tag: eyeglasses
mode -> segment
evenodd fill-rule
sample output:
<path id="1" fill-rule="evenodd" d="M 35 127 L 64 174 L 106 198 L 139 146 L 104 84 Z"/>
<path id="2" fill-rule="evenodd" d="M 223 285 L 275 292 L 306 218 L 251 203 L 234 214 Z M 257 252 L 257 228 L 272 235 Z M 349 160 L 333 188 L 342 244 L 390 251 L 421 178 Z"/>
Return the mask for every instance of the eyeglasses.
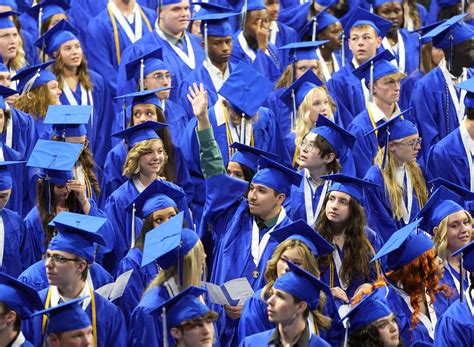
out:
<path id="1" fill-rule="evenodd" d="M 166 74 L 160 73 L 156 73 L 149 77 L 148 78 L 156 80 L 161 82 L 165 80 L 171 80 L 174 76 L 173 74 L 169 73 L 164 73 Z"/>
<path id="2" fill-rule="evenodd" d="M 81 261 L 81 259 L 75 259 L 67 258 L 57 254 L 54 254 L 52 255 L 48 253 L 46 253 L 46 260 L 52 259 L 51 260 L 56 264 L 64 264 L 69 261 Z"/>
<path id="3" fill-rule="evenodd" d="M 412 149 L 416 149 L 420 144 L 420 147 L 422 143 L 422 139 L 420 136 L 420 138 L 408 142 L 402 141 L 397 141 L 394 143 L 404 145 L 412 147 Z"/>
<path id="4" fill-rule="evenodd" d="M 304 148 L 309 152 L 313 151 L 316 147 L 317 149 L 315 142 L 313 141 L 302 140 L 299 145 L 300 145 L 300 149 L 303 150 Z"/>

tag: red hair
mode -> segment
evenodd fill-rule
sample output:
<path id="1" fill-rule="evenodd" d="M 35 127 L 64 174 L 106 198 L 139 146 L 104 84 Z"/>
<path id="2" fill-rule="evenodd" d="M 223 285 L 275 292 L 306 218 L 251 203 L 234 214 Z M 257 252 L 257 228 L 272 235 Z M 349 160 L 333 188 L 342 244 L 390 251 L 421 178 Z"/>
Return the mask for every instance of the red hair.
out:
<path id="1" fill-rule="evenodd" d="M 411 319 L 412 325 L 416 325 L 419 321 L 417 316 L 420 311 L 420 307 L 419 302 L 425 300 L 425 289 L 431 300 L 430 306 L 434 304 L 436 293 L 442 292 L 448 297 L 451 293 L 447 284 L 439 285 L 440 278 L 436 273 L 437 268 L 435 251 L 432 249 L 427 251 L 409 263 L 387 275 L 389 279 L 400 285 L 409 296 L 411 305 L 414 310 Z"/>

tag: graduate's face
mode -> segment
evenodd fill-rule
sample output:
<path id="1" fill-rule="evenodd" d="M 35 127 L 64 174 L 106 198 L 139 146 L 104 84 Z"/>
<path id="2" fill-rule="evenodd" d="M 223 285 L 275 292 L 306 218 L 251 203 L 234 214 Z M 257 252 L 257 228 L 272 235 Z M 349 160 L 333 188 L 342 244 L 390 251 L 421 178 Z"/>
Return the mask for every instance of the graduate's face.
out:
<path id="1" fill-rule="evenodd" d="M 140 174 L 146 176 L 150 176 L 154 174 L 159 174 L 162 170 L 165 163 L 165 159 L 166 155 L 162 141 L 157 139 L 154 142 L 150 150 L 142 155 L 139 159 Z"/>
<path id="2" fill-rule="evenodd" d="M 275 194 L 275 192 L 272 188 L 259 184 L 251 183 L 249 187 L 248 198 L 249 207 L 250 213 L 254 216 L 260 217 L 264 220 L 266 220 L 268 216 L 272 215 L 274 211 L 280 207 L 284 200 L 286 194 Z"/>
<path id="3" fill-rule="evenodd" d="M 295 303 L 294 299 L 292 295 L 284 291 L 273 288 L 273 293 L 270 297 L 267 302 L 267 312 L 269 321 L 276 324 L 280 323 L 285 325 L 289 324 L 295 320 L 298 314 L 302 314 L 305 310 L 307 306 L 305 302 Z"/>
<path id="4" fill-rule="evenodd" d="M 233 44 L 231 36 L 224 37 L 212 36 L 208 36 L 208 54 L 211 61 L 217 64 L 226 64 L 230 60 L 230 56 L 232 51 Z"/>
<path id="5" fill-rule="evenodd" d="M 61 333 L 61 334 L 48 337 L 49 342 L 51 347 L 86 347 L 93 346 L 93 330 L 91 325 L 89 327 Z"/>
<path id="6" fill-rule="evenodd" d="M 5 207 L 9 200 L 11 193 L 12 189 L 6 189 L 0 191 L 0 210 L 1 210 Z"/>
<path id="7" fill-rule="evenodd" d="M 265 3 L 265 4 L 269 19 L 269 21 L 276 21 L 278 18 L 279 11 L 280 9 L 280 5 L 279 0 L 266 0 Z"/>
<path id="8" fill-rule="evenodd" d="M 69 68 L 74 68 L 79 67 L 82 61 L 83 53 L 81 45 L 79 40 L 71 40 L 62 44 L 59 51 L 60 57 L 65 66 Z"/>
<path id="9" fill-rule="evenodd" d="M 447 248 L 451 253 L 455 251 L 464 246 L 471 241 L 472 231 L 472 226 L 468 217 L 465 211 L 458 211 L 448 216 L 447 225 Z"/>
<path id="10" fill-rule="evenodd" d="M 375 321 L 375 325 L 380 335 L 384 347 L 394 347 L 399 346 L 400 340 L 399 329 L 396 318 L 393 313 L 388 316 L 382 317 Z"/>
<path id="11" fill-rule="evenodd" d="M 298 79 L 307 71 L 311 69 L 316 75 L 319 75 L 320 71 L 318 60 L 304 59 L 306 60 L 300 60 L 295 63 L 296 70 L 295 74 L 295 78 Z"/>
<path id="12" fill-rule="evenodd" d="M 47 82 L 47 87 L 51 98 L 53 102 L 53 104 L 60 104 L 60 99 L 59 99 L 62 92 L 57 81 L 55 80 Z"/>
<path id="13" fill-rule="evenodd" d="M 303 267 L 304 262 L 299 250 L 297 247 L 293 247 L 286 250 L 282 253 L 276 265 L 277 277 L 279 277 L 286 273 L 288 270 L 288 266 L 287 261 L 291 261 L 293 263 L 298 266 Z"/>
<path id="14" fill-rule="evenodd" d="M 269 19 L 266 8 L 261 10 L 256 10 L 247 12 L 247 17 L 244 28 L 244 33 L 251 38 L 256 39 L 256 34 L 261 24 L 263 28 L 269 28 Z"/>
<path id="15" fill-rule="evenodd" d="M 227 165 L 227 170 L 226 168 L 227 173 L 229 176 L 244 180 L 245 180 L 244 172 L 243 172 L 242 168 L 239 163 L 231 161 L 229 161 Z"/>
<path id="16" fill-rule="evenodd" d="M 384 104 L 388 105 L 392 105 L 398 101 L 400 96 L 400 77 L 385 76 L 381 78 L 374 82 L 374 96 L 376 100 Z"/>
<path id="17" fill-rule="evenodd" d="M 144 81 L 144 85 L 145 89 L 150 90 L 160 88 L 166 88 L 171 87 L 172 76 L 169 70 L 156 70 L 146 75 Z M 161 100 L 168 99 L 170 94 L 170 90 L 165 91 L 161 91 L 154 94 Z"/>
<path id="18" fill-rule="evenodd" d="M 153 212 L 152 215 L 153 227 L 155 228 L 160 225 L 167 221 L 173 217 L 177 215 L 176 210 L 174 207 L 170 207 L 162 209 Z"/>
<path id="19" fill-rule="evenodd" d="M 68 252 L 47 250 L 46 255 L 45 268 L 46 266 L 46 274 L 50 285 L 55 285 L 61 288 L 81 280 L 82 272 L 86 269 L 87 265 L 85 261 L 80 259 L 75 255 Z M 53 260 L 55 255 L 67 260 L 63 262 Z"/>
<path id="20" fill-rule="evenodd" d="M 327 117 L 331 112 L 330 107 L 330 103 L 328 95 L 325 91 L 320 88 L 314 90 L 312 97 L 312 105 L 310 115 L 310 120 L 312 124 L 315 124 L 320 114 Z"/>
<path id="21" fill-rule="evenodd" d="M 68 19 L 66 14 L 62 13 L 59 13 L 52 16 L 48 27 L 47 30 L 51 29 L 51 28 L 62 20 L 66 20 Z"/>
<path id="22" fill-rule="evenodd" d="M 8 72 L 0 72 L 0 85 L 5 86 L 10 88 L 11 86 L 11 74 Z"/>
<path id="23" fill-rule="evenodd" d="M 201 21 L 202 20 L 194 20 L 192 23 L 190 30 L 191 33 L 201 38 L 203 37 L 203 36 L 200 29 Z"/>
<path id="24" fill-rule="evenodd" d="M 315 142 L 317 135 L 310 132 L 303 139 L 300 146 L 299 156 L 297 160 L 298 165 L 305 168 L 309 170 L 316 170 L 324 168 L 334 159 L 334 154 L 330 154 L 323 157 L 321 157 L 319 148 L 316 146 Z"/>
<path id="25" fill-rule="evenodd" d="M 391 2 L 387 1 L 387 2 L 379 6 L 376 11 L 377 15 L 378 15 L 392 22 L 391 32 L 395 32 L 400 28 L 403 22 L 403 11 L 402 4 L 397 2 Z"/>
<path id="26" fill-rule="evenodd" d="M 214 335 L 214 326 L 212 321 L 207 321 L 196 324 L 191 327 L 186 327 L 180 330 L 178 329 L 173 329 L 174 335 L 178 342 L 177 345 L 184 347 L 210 347 L 213 345 Z M 178 336 L 175 335 L 178 334 Z"/>
<path id="27" fill-rule="evenodd" d="M 161 28 L 170 33 L 174 35 L 180 34 L 186 30 L 189 24 L 190 12 L 190 6 L 188 0 L 184 0 L 179 3 L 175 4 L 167 5 L 160 8 L 159 19 L 159 24 Z"/>
<path id="28" fill-rule="evenodd" d="M 6 64 L 12 59 L 16 56 L 18 50 L 19 44 L 19 37 L 18 32 L 16 27 L 12 28 L 0 29 L 0 52 L 4 62 Z"/>
<path id="29" fill-rule="evenodd" d="M 325 211 L 327 219 L 332 223 L 341 224 L 345 224 L 350 217 L 350 207 L 349 205 L 351 197 L 349 194 L 343 192 L 335 191 L 331 191 L 326 205 Z"/>
<path id="30" fill-rule="evenodd" d="M 370 26 L 367 25 L 365 26 L 358 27 L 351 29 L 350 36 L 348 42 L 349 48 L 351 51 L 358 64 L 361 64 L 374 56 L 375 56 L 377 48 L 381 45 L 381 38 L 377 36 L 375 30 Z"/>
<path id="31" fill-rule="evenodd" d="M 133 125 L 138 125 L 147 121 L 157 121 L 157 117 L 158 117 L 156 110 L 156 106 L 151 104 L 137 104 L 133 106 Z"/>
<path id="32" fill-rule="evenodd" d="M 343 29 L 341 23 L 337 22 L 330 25 L 323 30 L 319 36 L 318 39 L 325 40 L 329 40 L 329 42 L 323 45 L 327 46 L 333 50 L 337 50 L 341 48 L 342 46 L 342 41 L 341 36 Z"/>
<path id="33" fill-rule="evenodd" d="M 394 157 L 396 163 L 401 166 L 403 164 L 409 162 L 416 162 L 417 157 L 418 153 L 421 148 L 420 138 L 418 134 L 415 134 L 399 140 L 389 143 L 389 150 Z"/>
<path id="34" fill-rule="evenodd" d="M 56 201 L 62 201 L 66 200 L 70 192 L 66 184 L 63 185 L 55 184 L 53 188 L 53 192 L 55 200 Z"/>

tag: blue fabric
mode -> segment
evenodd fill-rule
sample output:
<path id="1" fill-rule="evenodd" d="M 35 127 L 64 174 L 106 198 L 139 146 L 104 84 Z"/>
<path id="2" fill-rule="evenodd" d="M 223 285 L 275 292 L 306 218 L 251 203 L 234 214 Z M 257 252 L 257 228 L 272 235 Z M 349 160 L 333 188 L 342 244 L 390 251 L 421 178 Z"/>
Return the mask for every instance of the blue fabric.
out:
<path id="1" fill-rule="evenodd" d="M 40 62 L 37 52 L 37 50 L 34 44 L 35 43 L 35 39 L 32 32 L 29 31 L 22 27 L 21 34 L 23 41 L 23 48 L 25 52 L 25 57 L 30 66 L 39 64 Z"/>
<path id="2" fill-rule="evenodd" d="M 105 9 L 94 18 L 85 22 L 89 22 L 87 32 L 85 44 L 88 56 L 87 55 L 90 68 L 101 74 L 110 89 L 111 95 L 120 95 L 123 93 L 117 93 L 117 83 L 121 83 L 117 79 L 117 72 L 119 65 L 117 61 L 114 36 L 114 32 L 107 9 Z M 123 54 L 125 49 L 132 44 L 131 42 L 118 22 L 116 20 L 121 56 L 121 60 L 125 61 Z M 141 7 L 152 28 L 156 20 L 156 12 L 147 8 Z M 148 28 L 143 19 L 142 32 L 142 36 L 149 32 Z"/>
<path id="3" fill-rule="evenodd" d="M 27 213 L 25 203 L 28 180 L 26 177 L 27 169 L 24 165 L 13 165 L 7 168 L 13 180 L 12 181 L 12 191 L 6 207 L 7 208 L 20 214 L 23 215 Z M 13 149 L 6 146 L 1 146 L 0 149 L 3 153 L 4 159 L 7 161 L 12 161 L 23 160 L 24 157 L 19 153 Z"/>
<path id="4" fill-rule="evenodd" d="M 18 278 L 21 281 L 31 286 L 37 290 L 40 291 L 48 287 L 49 287 L 44 260 L 40 260 L 29 267 L 20 274 Z M 93 285 L 95 289 L 97 289 L 109 283 L 114 282 L 114 278 L 100 265 L 94 262 L 89 269 Z"/>
<path id="5" fill-rule="evenodd" d="M 421 71 L 417 69 L 413 72 L 407 77 L 401 80 L 400 94 L 400 98 L 398 103 L 401 110 L 405 110 L 409 108 L 411 103 L 412 96 L 415 86 L 418 81 L 422 79 L 425 74 Z M 413 117 L 411 117 L 411 111 L 404 116 L 411 121 L 414 122 Z"/>
<path id="6" fill-rule="evenodd" d="M 408 75 L 412 73 L 418 69 L 420 57 L 419 54 L 420 50 L 419 43 L 419 35 L 411 32 L 405 29 L 400 29 L 399 31 L 404 42 L 405 48 L 405 69 L 404 73 Z M 399 61 L 399 56 L 397 53 L 397 61 Z"/>
<path id="7" fill-rule="evenodd" d="M 379 184 L 379 187 L 375 187 L 367 190 L 365 195 L 366 201 L 365 208 L 369 226 L 377 232 L 382 238 L 384 242 L 388 240 L 392 234 L 406 225 L 402 219 L 398 220 L 398 221 L 393 218 L 393 213 L 389 197 L 386 191 L 384 179 L 378 166 L 374 165 L 368 171 L 364 178 L 369 181 Z M 419 202 L 413 187 L 413 200 L 411 212 L 411 222 L 419 211 Z"/>
<path id="8" fill-rule="evenodd" d="M 300 33 L 306 24 L 308 20 L 308 16 L 312 2 L 311 1 L 302 5 L 296 6 L 292 6 L 285 10 L 281 10 L 279 16 L 278 20 L 284 24 L 294 29 L 298 33 Z"/>
<path id="9" fill-rule="evenodd" d="M 158 269 L 156 263 L 151 263 L 141 268 L 142 252 L 137 248 L 132 248 L 127 254 L 119 263 L 117 271 L 117 277 L 121 274 L 129 270 L 133 270 L 133 271 L 124 291 L 123 295 L 114 302 L 122 311 L 127 326 L 128 326 L 132 312 L 139 303 L 145 290 L 158 273 Z"/>
<path id="10" fill-rule="evenodd" d="M 28 158 L 32 151 L 37 139 L 37 137 L 34 120 L 32 116 L 11 106 L 10 107 L 10 111 L 12 115 L 11 120 L 13 125 L 12 148 L 20 153 L 23 158 Z"/>
<path id="11" fill-rule="evenodd" d="M 280 98 L 281 95 L 285 92 L 286 88 L 278 88 L 272 92 L 267 100 L 265 107 L 268 107 L 273 113 L 278 124 L 280 129 L 281 137 L 284 138 L 291 132 L 291 112 L 292 112 Z"/>
<path id="12" fill-rule="evenodd" d="M 0 213 L 1 218 L 3 219 L 5 235 L 4 234 L 5 242 L 4 247 L 3 262 L 0 267 L 0 271 L 10 275 L 16 278 L 20 275 L 22 271 L 30 265 L 28 257 L 28 253 L 30 252 L 28 240 L 24 224 L 19 214 L 8 209 L 4 208 Z"/>
<path id="13" fill-rule="evenodd" d="M 459 299 L 449 307 L 443 315 L 439 319 L 435 331 L 434 346 L 436 347 L 453 346 L 466 347 L 474 345 L 474 318 L 470 310 L 466 300 L 472 300 L 468 297 L 462 303 Z"/>
<path id="14" fill-rule="evenodd" d="M 97 316 L 97 339 L 99 347 L 114 346 L 127 346 L 127 332 L 122 314 L 118 308 L 106 299 L 95 293 L 95 300 Z M 41 345 L 41 329 L 43 316 L 39 315 L 31 319 L 24 321 L 22 326 L 25 337 L 35 345 L 37 346 Z M 43 302 L 45 302 L 48 290 L 47 288 L 39 292 L 39 294 Z M 91 305 L 90 303 L 85 311 L 91 320 L 92 321 Z"/>
<path id="15" fill-rule="evenodd" d="M 459 299 L 459 292 L 455 284 L 454 277 L 459 283 L 460 279 L 460 274 L 450 265 L 444 265 L 445 269 L 443 275 L 443 276 L 440 280 L 440 286 L 444 284 L 448 285 L 451 289 L 451 295 L 449 298 L 445 298 L 447 302 L 447 306 L 449 306 L 457 300 Z M 466 275 L 466 271 L 463 271 L 464 279 L 463 287 L 465 291 L 469 287 L 469 283 L 468 278 Z M 449 272 L 447 267 L 449 267 Z"/>
<path id="16" fill-rule="evenodd" d="M 243 340 L 239 347 L 243 347 L 266 346 L 269 346 L 268 341 L 270 337 L 274 332 L 275 328 L 267 331 L 250 336 Z M 311 347 L 330 347 L 330 344 L 320 337 L 315 335 L 311 335 L 310 340 L 308 346 Z"/>

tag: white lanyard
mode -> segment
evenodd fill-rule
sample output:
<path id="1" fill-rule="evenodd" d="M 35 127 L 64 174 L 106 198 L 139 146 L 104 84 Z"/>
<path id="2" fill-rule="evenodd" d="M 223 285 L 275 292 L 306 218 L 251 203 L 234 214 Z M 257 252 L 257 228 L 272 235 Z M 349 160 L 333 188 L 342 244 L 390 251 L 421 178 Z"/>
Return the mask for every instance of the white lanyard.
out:
<path id="1" fill-rule="evenodd" d="M 4 254 L 5 240 L 5 234 L 3 218 L 4 217 L 0 216 L 0 268 L 2 267 L 3 263 Z"/>
<path id="2" fill-rule="evenodd" d="M 413 202 L 413 188 L 411 179 L 411 175 L 407 172 L 405 167 L 404 172 L 404 177 L 406 177 L 406 188 L 408 207 L 405 203 L 404 199 L 402 199 L 403 210 L 403 214 L 402 218 L 406 225 L 407 224 L 408 224 L 410 220 Z"/>
<path id="3" fill-rule="evenodd" d="M 4 147 L 0 146 L 0 161 L 5 161 L 3 150 L 3 148 Z"/>
<path id="4" fill-rule="evenodd" d="M 258 266 L 262 255 L 265 249 L 270 237 L 270 235 L 273 231 L 283 220 L 286 216 L 286 210 L 282 207 L 280 212 L 276 224 L 269 230 L 265 234 L 259 242 L 259 237 L 260 231 L 254 216 L 253 220 L 252 235 L 251 252 L 253 259 L 255 265 Z"/>
<path id="5" fill-rule="evenodd" d="M 447 84 L 450 95 L 453 103 L 455 107 L 457 117 L 460 125 L 464 116 L 464 99 L 466 95 L 467 91 L 465 89 L 461 90 L 460 99 L 458 96 L 453 83 L 450 72 L 447 69 L 446 65 L 446 61 L 443 59 L 439 65 L 442 72 L 445 80 Z M 466 80 L 467 75 L 466 70 L 463 70 L 462 81 Z"/>
<path id="6" fill-rule="evenodd" d="M 132 12 L 134 13 L 134 24 L 135 28 L 133 32 L 130 24 L 122 14 L 115 4 L 111 0 L 109 3 L 111 10 L 113 14 L 131 42 L 134 43 L 139 40 L 142 36 L 142 18 L 140 12 L 138 8 L 139 4 L 136 4 Z"/>
<path id="7" fill-rule="evenodd" d="M 11 345 L 11 347 L 19 347 L 23 346 L 23 345 L 26 341 L 26 340 L 22 332 L 20 331 L 16 339 L 15 340 Z"/>
<path id="8" fill-rule="evenodd" d="M 472 315 L 473 317 L 474 315 L 474 310 L 472 300 L 472 289 L 467 296 L 466 300 L 470 311 Z"/>
<path id="9" fill-rule="evenodd" d="M 333 258 L 335 265 L 336 270 L 336 274 L 339 280 L 340 285 L 343 290 L 346 290 L 348 286 L 348 284 L 343 281 L 342 280 L 340 277 L 340 271 L 342 266 L 342 262 L 341 258 L 339 254 L 338 247 L 336 247 L 336 248 L 333 252 Z"/>
<path id="10" fill-rule="evenodd" d="M 303 180 L 304 184 L 304 196 L 306 215 L 307 224 L 313 227 L 319 214 L 321 209 L 328 189 L 331 183 L 329 180 L 325 180 L 320 197 L 318 201 L 317 208 L 313 214 L 313 204 L 314 200 L 310 184 L 308 181 L 309 177 L 309 173 L 307 169 L 304 169 L 304 175 L 305 179 Z"/>
<path id="11" fill-rule="evenodd" d="M 361 86 L 363 91 L 365 102 L 366 100 L 366 104 L 368 104 L 370 100 L 370 93 L 367 87 L 366 86 L 365 79 L 364 77 L 361 81 Z M 353 58 L 352 63 L 356 70 L 359 66 L 360 65 L 356 62 L 355 58 Z"/>
<path id="12" fill-rule="evenodd" d="M 316 52 L 318 57 L 319 57 L 319 61 L 321 65 L 321 69 L 326 82 L 331 79 L 332 76 L 326 63 L 324 59 L 321 54 L 320 48 L 317 48 Z M 334 53 L 331 53 L 331 57 L 333 64 L 333 73 L 337 72 L 340 68 L 336 57 Z"/>
<path id="13" fill-rule="evenodd" d="M 428 331 L 429 336 L 434 340 L 434 332 L 437 321 L 437 317 L 434 308 L 433 304 L 429 304 L 430 298 L 425 292 L 425 296 L 428 312 L 427 311 L 428 316 L 420 312 L 417 314 L 417 318 L 421 321 Z M 413 307 L 411 306 L 410 299 L 406 293 L 400 290 L 396 290 L 403 299 L 407 305 L 412 314 L 414 311 Z"/>
<path id="14" fill-rule="evenodd" d="M 6 139 L 5 143 L 8 147 L 12 148 L 13 127 L 13 115 L 11 112 L 11 117 L 7 124 L 6 131 Z M 5 104 L 6 110 L 10 110 L 11 111 L 10 107 L 6 102 Z"/>
<path id="15" fill-rule="evenodd" d="M 230 133 L 232 138 L 232 142 L 238 142 L 242 144 L 244 144 L 248 146 L 251 146 L 251 142 L 252 126 L 251 120 L 247 120 L 244 116 L 241 119 L 240 129 L 231 122 L 233 121 L 228 120 L 229 130 L 230 128 Z"/>
<path id="16" fill-rule="evenodd" d="M 269 39 L 271 43 L 275 45 L 276 44 L 276 40 L 277 34 L 279 31 L 278 24 L 276 21 L 272 21 L 270 25 L 270 39 Z"/>
<path id="17" fill-rule="evenodd" d="M 163 284 L 167 290 L 168 293 L 171 298 L 179 294 L 179 289 L 173 277 L 172 277 L 163 282 Z"/>
<path id="18" fill-rule="evenodd" d="M 307 322 L 310 332 L 310 334 L 315 335 L 316 335 L 314 319 L 314 316 L 312 312 L 310 312 L 309 316 L 308 314 Z"/>
<path id="19" fill-rule="evenodd" d="M 444 267 L 450 274 L 453 279 L 455 287 L 455 288 L 459 294 L 460 295 L 461 295 L 460 288 L 460 282 L 457 278 L 455 273 L 453 273 L 451 266 L 448 261 L 445 261 L 444 266 Z M 469 288 L 471 283 L 470 280 L 470 276 L 468 271 L 467 273 L 468 284 L 467 288 Z M 463 280 L 462 278 L 461 280 Z"/>
<path id="20" fill-rule="evenodd" d="M 94 104 L 92 94 L 92 90 L 88 90 L 86 91 L 85 87 L 81 84 L 79 82 L 79 86 L 81 89 L 81 105 L 89 105 L 93 106 Z M 67 83 L 63 79 L 63 91 L 70 105 L 77 106 L 78 104 L 76 99 L 73 94 L 71 89 Z M 91 117 L 91 122 L 90 120 L 91 127 L 93 130 L 94 120 L 94 112 L 92 108 Z"/>
<path id="21" fill-rule="evenodd" d="M 397 31 L 398 43 L 398 55 L 399 59 L 398 61 L 395 59 L 391 61 L 391 63 L 398 67 L 399 71 L 403 73 L 405 73 L 406 60 L 405 47 L 403 38 L 400 33 L 400 31 Z M 393 50 L 386 36 L 382 41 L 382 45 L 383 45 L 385 49 L 389 50 L 394 56 L 396 56 L 395 52 Z"/>
<path id="22" fill-rule="evenodd" d="M 463 143 L 465 152 L 466 154 L 469 168 L 470 178 L 470 191 L 474 191 L 474 174 L 473 165 L 472 154 L 470 148 L 470 141 L 472 141 L 464 123 L 464 121 L 462 121 L 459 127 L 461 139 Z"/>
<path id="23" fill-rule="evenodd" d="M 185 43 L 187 46 L 188 54 L 187 54 L 182 50 L 178 47 L 171 43 L 167 41 L 165 34 L 160 30 L 162 29 L 157 28 L 156 31 L 159 36 L 168 43 L 175 52 L 187 66 L 191 69 L 195 69 L 196 66 L 195 57 L 194 51 L 188 35 L 184 32 Z"/>

